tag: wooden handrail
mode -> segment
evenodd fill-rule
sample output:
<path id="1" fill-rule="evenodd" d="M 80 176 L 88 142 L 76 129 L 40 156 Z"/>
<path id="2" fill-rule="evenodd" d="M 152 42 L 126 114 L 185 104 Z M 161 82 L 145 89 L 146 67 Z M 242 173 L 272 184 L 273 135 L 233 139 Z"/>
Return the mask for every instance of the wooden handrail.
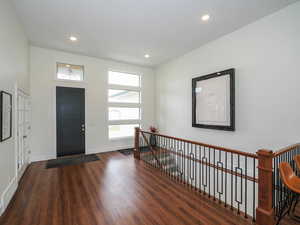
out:
<path id="1" fill-rule="evenodd" d="M 277 150 L 274 154 L 274 157 L 276 157 L 283 154 L 287 152 L 295 149 L 296 148 L 300 147 L 300 143 L 296 143 L 298 144 L 294 144 L 287 147 L 283 148 L 278 151 Z"/>
<path id="2" fill-rule="evenodd" d="M 174 137 L 151 132 L 140 130 L 143 133 L 150 134 L 162 137 L 169 138 L 175 140 L 184 142 L 192 144 L 199 145 L 210 148 L 212 148 L 223 151 L 233 153 L 240 155 L 241 155 L 253 158 L 257 158 L 257 155 L 255 154 L 241 151 L 227 148 L 213 145 L 208 144 L 194 141 L 192 141 L 185 139 L 178 138 Z"/>

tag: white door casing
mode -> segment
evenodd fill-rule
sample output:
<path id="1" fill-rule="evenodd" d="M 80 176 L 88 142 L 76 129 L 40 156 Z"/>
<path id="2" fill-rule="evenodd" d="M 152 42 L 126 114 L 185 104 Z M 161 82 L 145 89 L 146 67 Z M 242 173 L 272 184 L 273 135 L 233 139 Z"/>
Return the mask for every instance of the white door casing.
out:
<path id="1" fill-rule="evenodd" d="M 17 151 L 17 162 L 18 180 L 21 178 L 26 168 L 29 163 L 29 158 L 30 150 L 29 146 L 30 124 L 30 101 L 29 96 L 20 90 L 18 90 L 17 103 Z"/>

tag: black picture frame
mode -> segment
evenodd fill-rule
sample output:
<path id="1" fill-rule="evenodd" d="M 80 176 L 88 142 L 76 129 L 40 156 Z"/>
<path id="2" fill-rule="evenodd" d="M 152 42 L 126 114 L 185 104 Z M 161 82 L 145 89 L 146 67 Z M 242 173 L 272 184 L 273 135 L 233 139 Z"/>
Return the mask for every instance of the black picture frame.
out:
<path id="1" fill-rule="evenodd" d="M 221 130 L 228 131 L 235 131 L 235 70 L 236 69 L 233 68 L 210 74 L 203 76 L 197 77 L 192 79 L 192 127 Z M 230 95 L 229 99 L 230 103 L 229 102 L 230 108 L 229 110 L 230 114 L 229 116 L 230 120 L 230 125 L 226 126 L 222 125 L 204 124 L 197 124 L 196 121 L 197 121 L 196 114 L 196 100 L 197 102 L 196 95 L 196 91 L 197 83 L 198 81 L 211 79 L 222 76 L 226 76 L 224 75 L 229 75 L 230 81 L 229 80 L 230 86 Z"/>
<path id="2" fill-rule="evenodd" d="M 12 94 L 9 93 L 4 91 L 1 91 L 0 94 L 0 130 L 0 142 L 6 141 L 12 137 Z M 5 95 L 8 95 L 9 97 L 10 117 L 9 126 L 9 135 L 8 137 L 4 137 L 3 131 L 3 127 L 4 105 L 3 100 Z"/>

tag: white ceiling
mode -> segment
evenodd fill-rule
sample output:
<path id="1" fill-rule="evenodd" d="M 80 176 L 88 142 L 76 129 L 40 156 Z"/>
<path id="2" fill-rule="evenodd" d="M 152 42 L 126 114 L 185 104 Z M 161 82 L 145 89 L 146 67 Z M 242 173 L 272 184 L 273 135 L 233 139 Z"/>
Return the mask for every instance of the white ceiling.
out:
<path id="1" fill-rule="evenodd" d="M 32 44 L 38 46 L 62 50 L 91 56 L 104 58 L 146 66 L 156 66 L 183 54 L 223 35 L 231 32 L 264 16 L 276 11 L 298 0 L 14 0 L 18 15 Z M 208 12 L 212 18 L 207 22 L 201 21 L 201 16 Z M 71 34 L 79 38 L 78 43 L 72 43 L 67 39 Z M 145 59 L 143 54 L 149 53 L 151 58 Z"/>

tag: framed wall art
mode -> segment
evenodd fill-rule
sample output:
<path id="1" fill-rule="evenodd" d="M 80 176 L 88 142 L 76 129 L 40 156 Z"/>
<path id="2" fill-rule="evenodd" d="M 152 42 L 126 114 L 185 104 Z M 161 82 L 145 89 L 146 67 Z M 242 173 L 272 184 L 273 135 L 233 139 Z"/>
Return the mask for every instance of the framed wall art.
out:
<path id="1" fill-rule="evenodd" d="M 0 93 L 0 129 L 1 127 L 0 134 L 0 142 L 2 142 L 12 137 L 12 95 L 9 93 L 2 91 Z"/>
<path id="2" fill-rule="evenodd" d="M 198 77 L 192 79 L 192 126 L 194 127 L 210 129 L 214 129 L 231 131 L 235 131 L 235 70 L 234 68 Z"/>

